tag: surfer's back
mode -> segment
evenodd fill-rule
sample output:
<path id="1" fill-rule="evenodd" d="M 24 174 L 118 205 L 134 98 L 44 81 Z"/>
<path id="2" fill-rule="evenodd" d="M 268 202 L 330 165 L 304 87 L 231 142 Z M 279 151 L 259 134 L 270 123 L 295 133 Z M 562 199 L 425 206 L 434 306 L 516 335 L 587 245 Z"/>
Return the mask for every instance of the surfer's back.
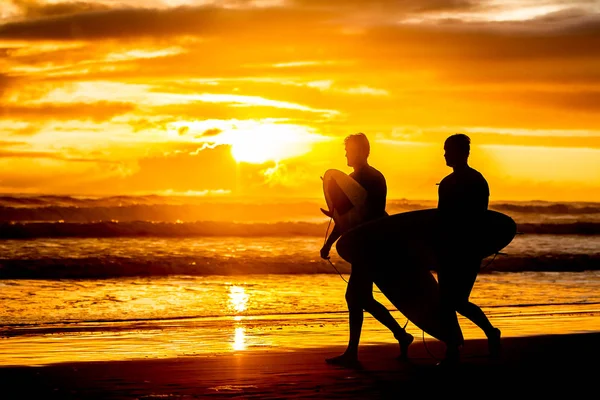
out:
<path id="1" fill-rule="evenodd" d="M 367 220 L 378 218 L 387 215 L 386 211 L 387 185 L 384 175 L 378 170 L 370 165 L 367 165 L 351 173 L 350 176 L 362 186 L 367 191 L 367 195 L 365 207 Z"/>
<path id="2" fill-rule="evenodd" d="M 439 185 L 439 196 L 438 209 L 454 214 L 469 214 L 481 212 L 487 210 L 489 199 L 489 187 L 487 181 L 480 172 L 468 166 L 464 168 L 453 172 L 444 178 Z"/>
<path id="3" fill-rule="evenodd" d="M 487 182 L 481 173 L 467 165 L 466 167 L 456 170 L 444 178 L 439 185 L 438 209 L 440 213 L 441 221 L 443 228 L 455 233 L 469 234 L 469 236 L 476 235 L 478 224 L 481 223 L 483 215 L 488 208 L 489 198 L 489 187 Z"/>

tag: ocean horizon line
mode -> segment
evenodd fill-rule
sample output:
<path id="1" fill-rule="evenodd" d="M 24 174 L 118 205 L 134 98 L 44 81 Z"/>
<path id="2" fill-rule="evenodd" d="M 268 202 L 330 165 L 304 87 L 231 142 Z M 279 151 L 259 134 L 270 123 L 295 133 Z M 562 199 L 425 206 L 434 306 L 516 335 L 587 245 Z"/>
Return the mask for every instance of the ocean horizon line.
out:
<path id="1" fill-rule="evenodd" d="M 246 194 L 193 194 L 179 193 L 167 194 L 159 192 L 135 193 L 105 194 L 77 193 L 61 193 L 41 192 L 33 193 L 11 192 L 0 192 L 0 198 L 70 198 L 84 200 L 93 200 L 127 198 L 161 198 L 165 199 L 174 198 L 181 198 L 215 200 L 233 200 L 246 201 L 250 200 L 275 201 L 324 201 L 324 197 L 320 195 L 309 196 L 278 195 L 263 196 Z M 553 199 L 531 198 L 527 199 L 521 198 L 490 198 L 490 204 L 503 203 L 566 203 L 589 204 L 600 204 L 600 198 L 596 200 L 582 199 Z M 387 202 L 398 202 L 402 201 L 411 202 L 437 202 L 437 196 L 428 197 L 418 197 L 388 196 Z"/>

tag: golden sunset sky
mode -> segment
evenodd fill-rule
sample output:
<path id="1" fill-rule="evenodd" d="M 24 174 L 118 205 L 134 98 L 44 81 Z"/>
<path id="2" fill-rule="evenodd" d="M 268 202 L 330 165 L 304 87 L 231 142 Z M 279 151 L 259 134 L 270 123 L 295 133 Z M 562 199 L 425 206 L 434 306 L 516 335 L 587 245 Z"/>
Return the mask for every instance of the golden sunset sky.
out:
<path id="1" fill-rule="evenodd" d="M 450 171 L 443 159 L 443 140 L 452 133 L 463 132 L 472 137 L 471 165 L 487 176 L 493 200 L 600 201 L 600 1 L 586 0 L 403 0 L 283 0 L 279 1 L 109 0 L 50 1 L 0 0 L 0 192 L 99 195 L 132 194 L 193 194 L 209 196 L 320 197 L 323 189 L 319 178 L 328 167 L 352 172 L 345 164 L 343 137 L 362 130 L 372 143 L 371 164 L 385 173 L 390 198 L 436 199 L 438 182 Z"/>

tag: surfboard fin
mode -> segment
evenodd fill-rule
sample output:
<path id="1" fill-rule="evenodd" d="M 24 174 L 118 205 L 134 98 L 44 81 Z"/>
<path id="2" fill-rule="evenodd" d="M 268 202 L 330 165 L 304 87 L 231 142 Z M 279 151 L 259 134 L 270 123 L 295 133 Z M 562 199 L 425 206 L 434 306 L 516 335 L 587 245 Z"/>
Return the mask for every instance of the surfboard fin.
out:
<path id="1" fill-rule="evenodd" d="M 321 212 L 327 216 L 328 217 L 332 218 L 333 216 L 333 212 L 325 210 L 322 208 L 320 208 Z"/>

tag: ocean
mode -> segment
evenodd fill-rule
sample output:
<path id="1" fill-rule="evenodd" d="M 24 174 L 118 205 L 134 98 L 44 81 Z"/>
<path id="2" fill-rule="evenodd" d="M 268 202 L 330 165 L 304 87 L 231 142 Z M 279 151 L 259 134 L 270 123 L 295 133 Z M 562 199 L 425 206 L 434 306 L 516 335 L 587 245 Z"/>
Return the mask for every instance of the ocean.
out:
<path id="1" fill-rule="evenodd" d="M 350 267 L 332 250 L 331 264 L 318 256 L 330 222 L 318 211 L 325 204 L 317 199 L 289 199 L 281 200 L 148 196 L 123 196 L 107 197 L 0 195 L 0 338 L 0 365 L 41 365 L 64 361 L 92 361 L 201 355 L 346 344 L 347 338 L 347 316 L 344 294 Z M 518 235 L 498 256 L 485 259 L 471 298 L 507 336 L 600 331 L 600 203 L 512 202 L 492 202 L 489 208 L 509 215 L 517 222 Z M 392 335 L 368 315 L 363 332 L 362 345 L 393 341 Z M 390 214 L 435 207 L 435 201 L 389 200 L 387 210 Z M 466 339 L 484 335 L 468 321 L 460 319 Z M 375 295 L 403 325 L 408 321 L 375 289 Z M 407 330 L 422 340 L 435 340 L 408 322 Z"/>

